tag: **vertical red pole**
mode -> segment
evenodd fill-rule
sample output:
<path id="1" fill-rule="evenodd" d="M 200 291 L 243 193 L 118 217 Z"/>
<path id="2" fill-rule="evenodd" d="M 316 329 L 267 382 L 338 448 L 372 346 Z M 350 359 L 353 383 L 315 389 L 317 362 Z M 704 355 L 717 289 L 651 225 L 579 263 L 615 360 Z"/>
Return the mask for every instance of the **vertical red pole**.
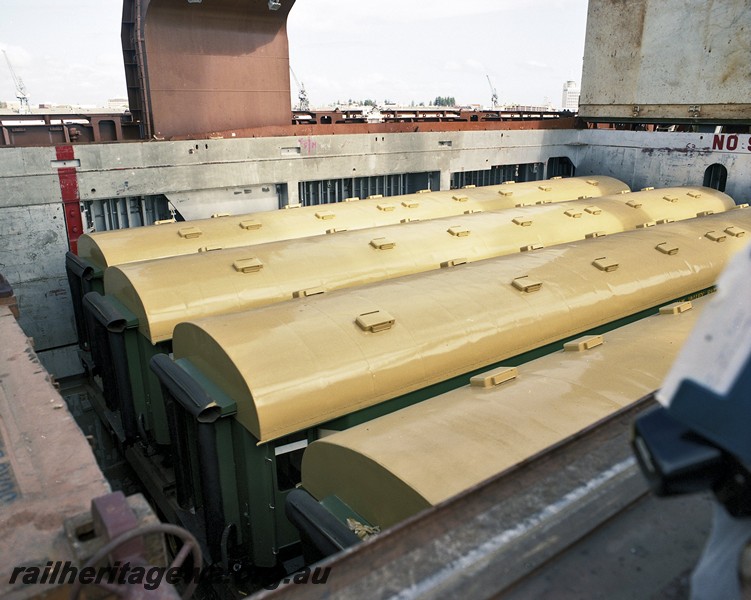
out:
<path id="1" fill-rule="evenodd" d="M 77 172 L 77 168 L 73 166 L 58 168 L 58 174 L 64 211 L 66 227 L 70 250 L 77 255 L 77 241 L 83 232 L 83 228 Z M 72 145 L 56 146 L 57 161 L 74 161 L 74 149 Z"/>

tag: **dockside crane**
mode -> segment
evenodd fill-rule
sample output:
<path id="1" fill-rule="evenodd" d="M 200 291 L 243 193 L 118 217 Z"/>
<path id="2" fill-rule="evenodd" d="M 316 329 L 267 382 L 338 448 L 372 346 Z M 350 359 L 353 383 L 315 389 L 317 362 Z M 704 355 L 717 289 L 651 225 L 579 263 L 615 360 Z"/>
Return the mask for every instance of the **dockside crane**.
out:
<path id="1" fill-rule="evenodd" d="M 16 75 L 9 58 L 5 50 L 2 51 L 9 69 L 16 91 L 16 96 L 20 103 L 19 114 L 30 114 L 31 110 L 28 96 L 26 88 L 21 78 Z"/>
<path id="2" fill-rule="evenodd" d="M 294 71 L 290 65 L 290 71 L 294 79 L 299 91 L 298 96 L 298 110 L 305 111 L 310 110 L 310 106 L 306 91 L 303 83 L 300 82 L 296 76 Z"/>
<path id="3" fill-rule="evenodd" d="M 491 91 L 492 95 L 491 98 L 492 108 L 494 109 L 498 107 L 498 94 L 496 89 L 493 85 L 489 75 L 486 74 L 487 79 L 490 86 Z"/>

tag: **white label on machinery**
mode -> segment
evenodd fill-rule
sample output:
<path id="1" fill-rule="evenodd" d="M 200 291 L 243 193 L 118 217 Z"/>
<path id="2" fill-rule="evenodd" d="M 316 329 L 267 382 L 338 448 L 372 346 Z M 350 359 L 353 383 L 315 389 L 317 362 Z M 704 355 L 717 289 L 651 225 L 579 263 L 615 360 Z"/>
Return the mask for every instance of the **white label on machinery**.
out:
<path id="1" fill-rule="evenodd" d="M 734 258 L 718 280 L 718 291 L 715 297 L 704 310 L 657 395 L 657 399 L 668 408 L 684 378 L 692 380 L 720 396 L 726 396 L 751 353 L 751 258 L 751 243 Z"/>

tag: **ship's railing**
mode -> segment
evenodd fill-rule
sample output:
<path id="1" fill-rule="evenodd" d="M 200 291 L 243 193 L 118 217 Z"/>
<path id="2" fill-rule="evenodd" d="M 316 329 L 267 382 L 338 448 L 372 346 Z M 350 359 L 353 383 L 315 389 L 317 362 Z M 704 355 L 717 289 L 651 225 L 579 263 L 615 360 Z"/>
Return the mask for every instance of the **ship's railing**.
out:
<path id="1" fill-rule="evenodd" d="M 443 122 L 486 122 L 532 120 L 548 120 L 574 116 L 572 112 L 548 110 L 527 106 L 518 106 L 493 109 L 470 110 L 462 108 L 440 107 L 379 108 L 376 112 L 369 107 L 347 107 L 325 110 L 293 110 L 293 123 L 310 125 L 315 124 L 378 123 Z"/>
<path id="2" fill-rule="evenodd" d="M 46 146 L 60 144 L 102 142 L 110 142 L 139 139 L 140 135 L 138 126 L 133 124 L 128 113 L 100 113 L 96 114 L 74 113 L 28 114 L 0 114 L 0 147 L 9 146 L 23 147 L 28 146 Z"/>

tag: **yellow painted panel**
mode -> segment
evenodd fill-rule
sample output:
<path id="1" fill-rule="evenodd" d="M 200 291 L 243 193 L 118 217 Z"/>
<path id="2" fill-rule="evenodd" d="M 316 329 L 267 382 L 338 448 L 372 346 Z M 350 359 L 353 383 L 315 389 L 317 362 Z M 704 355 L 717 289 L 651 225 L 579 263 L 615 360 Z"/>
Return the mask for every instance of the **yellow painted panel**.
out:
<path id="1" fill-rule="evenodd" d="M 723 214 L 553 247 L 398 279 L 178 325 L 174 337 L 174 355 L 206 366 L 205 375 L 222 387 L 229 380 L 245 381 L 248 392 L 233 397 L 238 406 L 237 420 L 263 442 L 289 434 L 467 372 L 711 286 L 730 256 L 745 246 L 745 239 L 730 237 L 722 245 L 703 237 L 706 230 L 751 226 L 751 212 L 731 211 Z M 362 330 L 356 322 L 358 316 L 378 311 L 386 312 L 395 320 L 390 329 L 376 333 Z M 615 272 L 599 272 L 592 267 L 593 258 L 618 255 L 620 266 Z M 524 277 L 544 284 L 537 292 L 525 293 L 512 284 Z M 671 256 L 654 251 L 657 243 L 680 243 L 681 253 Z M 211 339 L 219 349 L 206 353 Z M 266 268 L 251 277 L 265 275 Z"/>
<path id="2" fill-rule="evenodd" d="M 311 443 L 303 456 L 302 485 L 318 499 L 335 494 L 372 524 L 387 527 L 486 480 L 580 431 L 657 389 L 697 319 L 699 310 L 650 317 L 607 333 L 604 343 L 582 353 L 558 352 L 517 367 L 518 377 L 494 387 L 469 385 Z M 706 304 L 708 297 L 693 301 L 698 310 Z"/>

